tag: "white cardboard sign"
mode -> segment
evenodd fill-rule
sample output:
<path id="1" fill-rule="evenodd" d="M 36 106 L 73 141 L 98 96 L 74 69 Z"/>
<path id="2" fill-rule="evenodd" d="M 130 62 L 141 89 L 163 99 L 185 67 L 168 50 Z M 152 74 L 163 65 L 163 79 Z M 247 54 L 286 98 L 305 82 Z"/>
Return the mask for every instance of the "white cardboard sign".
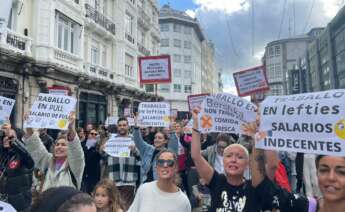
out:
<path id="1" fill-rule="evenodd" d="M 170 104 L 165 102 L 141 102 L 138 109 L 139 115 L 138 121 L 140 126 L 151 127 L 169 127 L 170 123 Z"/>
<path id="2" fill-rule="evenodd" d="M 139 61 L 140 83 L 144 84 L 149 83 L 149 84 L 156 83 L 170 83 L 171 81 L 171 70 L 170 57 L 169 55 L 165 55 L 163 56 L 155 56 L 141 57 L 140 56 Z"/>
<path id="3" fill-rule="evenodd" d="M 191 111 L 195 108 L 197 107 L 201 107 L 202 104 L 204 99 L 211 94 L 207 93 L 204 93 L 202 94 L 190 95 L 187 97 L 188 99 L 189 110 Z"/>
<path id="4" fill-rule="evenodd" d="M 104 151 L 108 154 L 113 157 L 130 157 L 130 150 L 129 146 L 134 144 L 132 139 L 128 137 L 112 137 L 106 142 Z"/>
<path id="5" fill-rule="evenodd" d="M 15 100 L 14 99 L 6 98 L 7 97 L 0 96 L 0 126 L 5 123 L 9 121 L 10 116 L 14 105 L 15 104 Z"/>
<path id="6" fill-rule="evenodd" d="M 76 102 L 75 98 L 69 96 L 57 95 L 46 94 L 40 93 L 38 97 L 32 106 L 30 113 L 27 119 L 24 123 L 24 128 L 44 128 L 53 129 L 66 130 L 68 126 L 68 118 L 71 112 L 75 111 Z"/>
<path id="7" fill-rule="evenodd" d="M 219 93 L 205 98 L 202 104 L 201 111 L 199 114 L 199 130 L 202 132 L 211 132 L 234 133 L 240 133 L 240 127 L 243 123 L 255 121 L 256 117 L 256 106 L 250 102 L 240 97 L 225 93 Z"/>
<path id="8" fill-rule="evenodd" d="M 107 126 L 112 125 L 117 125 L 117 122 L 119 118 L 116 116 L 111 116 L 107 117 L 107 118 L 105 122 L 106 127 Z"/>
<path id="9" fill-rule="evenodd" d="M 322 92 L 308 93 L 286 96 L 271 96 L 266 98 L 262 103 L 260 107 L 261 121 L 260 130 L 256 137 L 260 141 L 256 143 L 258 148 L 297 152 L 341 156 L 345 156 L 345 89 L 340 90 L 330 90 Z"/>

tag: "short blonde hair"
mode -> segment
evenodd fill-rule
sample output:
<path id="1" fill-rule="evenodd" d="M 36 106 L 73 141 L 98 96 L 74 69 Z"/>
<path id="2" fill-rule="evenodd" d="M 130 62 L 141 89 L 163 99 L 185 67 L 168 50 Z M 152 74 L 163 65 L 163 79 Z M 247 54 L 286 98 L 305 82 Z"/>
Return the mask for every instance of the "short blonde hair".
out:
<path id="1" fill-rule="evenodd" d="M 227 147 L 224 149 L 224 153 L 229 149 L 235 147 L 241 148 L 245 153 L 247 159 L 249 160 L 249 153 L 247 149 L 247 147 L 246 149 L 243 145 L 236 143 L 234 144 L 232 144 Z"/>

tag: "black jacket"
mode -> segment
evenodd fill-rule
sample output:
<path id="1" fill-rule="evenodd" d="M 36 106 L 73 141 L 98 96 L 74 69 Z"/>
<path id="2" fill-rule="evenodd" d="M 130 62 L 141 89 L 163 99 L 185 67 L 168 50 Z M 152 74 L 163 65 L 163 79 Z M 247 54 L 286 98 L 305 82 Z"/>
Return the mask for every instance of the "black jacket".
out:
<path id="1" fill-rule="evenodd" d="M 94 187 L 100 179 L 101 171 L 100 161 L 101 157 L 100 153 L 98 151 L 96 146 L 92 147 L 89 149 L 87 148 L 86 143 L 86 138 L 85 140 L 81 142 L 82 147 L 84 152 L 85 160 L 85 165 L 83 177 L 83 190 L 89 193 L 93 191 Z"/>
<path id="2" fill-rule="evenodd" d="M 5 149 L 0 146 L 0 176 L 2 175 L 0 182 L 0 191 L 1 195 L 7 197 L 7 201 L 18 211 L 27 211 L 30 207 L 32 199 L 31 191 L 32 181 L 32 175 L 34 167 L 34 161 L 26 150 L 24 146 L 19 140 L 13 143 L 9 149 Z"/>

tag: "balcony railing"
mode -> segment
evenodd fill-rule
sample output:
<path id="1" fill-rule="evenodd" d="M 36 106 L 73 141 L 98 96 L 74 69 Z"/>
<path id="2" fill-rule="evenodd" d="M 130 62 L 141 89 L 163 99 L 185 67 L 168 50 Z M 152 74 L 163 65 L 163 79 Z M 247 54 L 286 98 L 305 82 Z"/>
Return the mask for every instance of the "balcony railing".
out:
<path id="1" fill-rule="evenodd" d="M 139 52 L 141 52 L 143 55 L 148 56 L 150 55 L 150 51 L 147 49 L 142 45 L 138 43 L 137 44 Z"/>
<path id="2" fill-rule="evenodd" d="M 29 37 L 22 35 L 10 30 L 11 29 L 7 29 L 7 34 L 6 38 L 2 37 L 0 38 L 1 42 L 1 44 L 4 44 L 5 48 L 11 49 L 12 50 L 26 55 L 31 56 L 31 45 L 32 41 Z"/>
<path id="3" fill-rule="evenodd" d="M 114 35 L 115 35 L 115 23 L 114 23 L 109 19 L 90 5 L 89 4 L 85 4 L 86 13 L 86 17 L 89 18 L 101 26 Z"/>
<path id="4" fill-rule="evenodd" d="M 138 6 L 138 20 L 139 24 L 143 26 L 145 28 L 149 29 L 150 27 L 151 19 L 149 15 L 147 15 L 147 14 L 144 10 L 144 9 Z"/>
<path id="5" fill-rule="evenodd" d="M 134 42 L 135 42 L 133 37 L 127 33 L 125 33 L 126 40 L 127 39 L 130 43 L 134 44 Z"/>
<path id="6" fill-rule="evenodd" d="M 81 63 L 79 63 L 82 59 L 78 56 L 76 55 L 71 53 L 58 48 L 54 48 L 54 58 L 57 60 L 61 61 L 70 65 L 77 66 Z"/>
<path id="7" fill-rule="evenodd" d="M 85 63 L 84 68 L 86 72 L 87 73 L 92 76 L 99 78 L 110 80 L 113 79 L 113 74 L 109 73 L 111 72 L 110 70 L 99 65 L 87 63 Z"/>

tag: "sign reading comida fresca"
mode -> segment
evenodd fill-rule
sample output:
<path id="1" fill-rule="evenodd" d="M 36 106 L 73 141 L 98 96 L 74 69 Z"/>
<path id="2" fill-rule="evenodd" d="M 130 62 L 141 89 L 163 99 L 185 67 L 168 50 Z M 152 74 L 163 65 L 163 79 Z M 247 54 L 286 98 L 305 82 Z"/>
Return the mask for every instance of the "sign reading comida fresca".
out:
<path id="1" fill-rule="evenodd" d="M 171 81 L 171 65 L 170 56 L 168 55 L 163 55 L 161 56 L 157 56 L 139 57 L 138 60 L 139 65 L 140 83 L 143 84 L 168 83 L 172 82 Z"/>

